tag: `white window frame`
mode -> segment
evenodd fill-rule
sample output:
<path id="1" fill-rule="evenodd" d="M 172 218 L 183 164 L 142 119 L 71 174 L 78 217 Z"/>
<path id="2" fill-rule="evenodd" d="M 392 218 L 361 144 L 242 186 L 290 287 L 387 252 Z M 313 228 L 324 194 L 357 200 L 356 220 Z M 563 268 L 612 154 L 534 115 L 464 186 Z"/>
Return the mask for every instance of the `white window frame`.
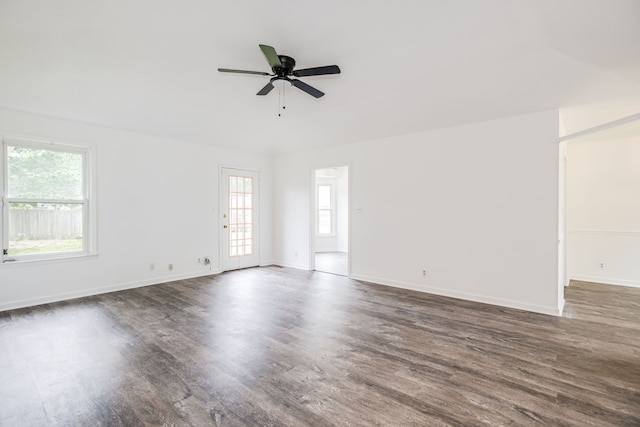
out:
<path id="1" fill-rule="evenodd" d="M 2 248 L 0 255 L 1 262 L 0 266 L 29 261 L 56 260 L 54 259 L 81 257 L 96 254 L 96 213 L 94 169 L 94 158 L 91 147 L 84 145 L 79 145 L 40 140 L 0 136 L 2 143 L 2 160 L 0 164 L 0 198 L 1 202 L 0 219 L 1 224 L 0 231 L 0 241 Z M 9 248 L 9 203 L 19 203 L 28 202 L 51 203 L 77 203 L 83 205 L 83 249 L 79 251 L 60 252 L 41 254 L 15 255 L 5 254 L 5 249 Z M 80 154 L 83 156 L 83 197 L 79 199 L 68 200 L 58 199 L 32 199 L 12 198 L 8 197 L 8 146 L 16 146 Z"/>
<path id="2" fill-rule="evenodd" d="M 332 182 L 318 182 L 316 185 L 316 237 L 332 237 L 336 235 L 336 205 L 335 184 Z M 320 211 L 330 211 L 331 223 L 331 228 L 330 233 L 326 234 L 321 234 L 319 231 L 319 227 Z M 319 198 L 319 193 L 320 195 L 319 187 L 326 186 L 330 187 L 330 199 L 331 207 L 328 209 L 324 208 L 320 209 Z"/>

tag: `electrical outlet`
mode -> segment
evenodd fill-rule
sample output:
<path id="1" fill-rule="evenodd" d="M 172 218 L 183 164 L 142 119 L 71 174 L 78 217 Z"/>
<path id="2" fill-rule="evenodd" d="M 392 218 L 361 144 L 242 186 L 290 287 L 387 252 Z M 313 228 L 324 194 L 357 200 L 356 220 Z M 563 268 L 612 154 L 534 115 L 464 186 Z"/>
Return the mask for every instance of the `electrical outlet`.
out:
<path id="1" fill-rule="evenodd" d="M 197 263 L 201 263 L 201 258 L 197 258 Z"/>
<path id="2" fill-rule="evenodd" d="M 173 271 L 173 267 L 174 268 L 172 263 L 168 264 L 168 269 L 169 271 Z"/>
<path id="3" fill-rule="evenodd" d="M 427 276 L 427 271 L 428 270 L 424 269 L 422 271 L 422 276 L 425 277 Z"/>
<path id="4" fill-rule="evenodd" d="M 605 265 L 605 263 L 601 262 L 599 265 L 600 269 L 604 269 Z"/>
<path id="5" fill-rule="evenodd" d="M 155 263 L 151 263 L 150 266 L 150 270 L 154 270 L 156 269 L 156 265 Z"/>

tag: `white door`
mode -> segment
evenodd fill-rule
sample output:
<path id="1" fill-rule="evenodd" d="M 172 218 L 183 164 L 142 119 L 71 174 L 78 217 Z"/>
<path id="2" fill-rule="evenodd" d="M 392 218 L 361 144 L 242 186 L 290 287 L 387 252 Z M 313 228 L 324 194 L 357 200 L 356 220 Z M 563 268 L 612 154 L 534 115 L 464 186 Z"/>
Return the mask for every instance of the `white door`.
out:
<path id="1" fill-rule="evenodd" d="M 224 271 L 254 266 L 259 266 L 259 172 L 235 169 L 222 168 L 221 185 L 221 196 L 222 268 Z"/>

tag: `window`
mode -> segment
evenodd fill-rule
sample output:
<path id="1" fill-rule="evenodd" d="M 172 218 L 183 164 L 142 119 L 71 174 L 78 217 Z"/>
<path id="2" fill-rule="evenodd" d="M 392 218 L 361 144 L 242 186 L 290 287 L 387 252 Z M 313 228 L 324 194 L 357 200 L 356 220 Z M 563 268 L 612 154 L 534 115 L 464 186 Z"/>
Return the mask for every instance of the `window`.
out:
<path id="1" fill-rule="evenodd" d="M 253 178 L 249 176 L 229 176 L 229 226 L 230 230 L 229 241 L 229 256 L 233 257 L 253 254 Z"/>
<path id="2" fill-rule="evenodd" d="M 89 148 L 75 147 L 49 143 L 40 143 L 31 141 L 4 139 L 3 151 L 2 244 L 2 262 L 32 259 L 43 259 L 67 256 L 90 254 L 90 232 L 89 215 L 90 207 L 88 178 L 89 174 Z"/>
<path id="3" fill-rule="evenodd" d="M 333 223 L 333 188 L 331 184 L 317 184 L 317 235 L 322 236 L 326 236 L 334 234 Z"/>

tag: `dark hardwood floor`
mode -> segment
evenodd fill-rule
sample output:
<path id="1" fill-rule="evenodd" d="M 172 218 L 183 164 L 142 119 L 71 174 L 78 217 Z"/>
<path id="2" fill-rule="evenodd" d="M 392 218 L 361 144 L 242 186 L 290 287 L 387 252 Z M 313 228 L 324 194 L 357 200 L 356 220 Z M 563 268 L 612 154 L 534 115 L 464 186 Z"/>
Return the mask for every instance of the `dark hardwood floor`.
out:
<path id="1" fill-rule="evenodd" d="M 444 426 L 505 425 L 640 426 L 640 289 L 575 282 L 566 290 L 567 302 L 564 319 L 358 282 L 336 275 L 272 267 L 251 269 L 0 313 L 0 426 L 185 425 L 387 425 Z"/>

